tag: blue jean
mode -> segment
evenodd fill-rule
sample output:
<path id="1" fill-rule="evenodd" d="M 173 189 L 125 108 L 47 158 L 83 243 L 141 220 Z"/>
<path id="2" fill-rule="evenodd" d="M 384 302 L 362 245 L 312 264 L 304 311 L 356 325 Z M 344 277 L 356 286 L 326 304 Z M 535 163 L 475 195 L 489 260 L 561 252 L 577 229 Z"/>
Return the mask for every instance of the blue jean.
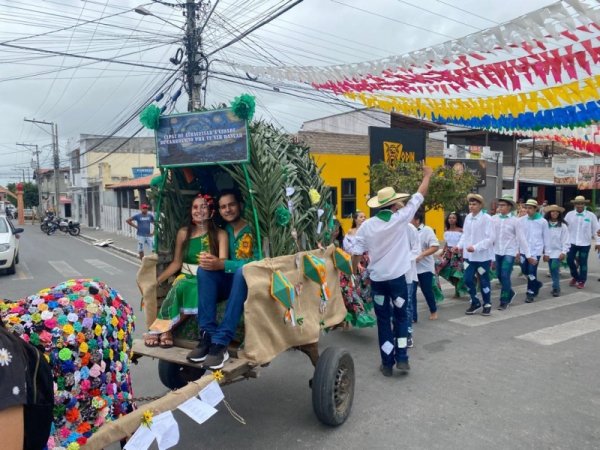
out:
<path id="1" fill-rule="evenodd" d="M 552 289 L 560 291 L 560 267 L 561 261 L 557 258 L 551 258 L 548 262 L 550 272 L 552 280 Z"/>
<path id="2" fill-rule="evenodd" d="M 511 282 L 511 276 L 514 264 L 515 256 L 509 255 L 500 255 L 496 254 L 495 257 L 497 275 L 501 285 L 501 291 L 500 300 L 501 304 L 509 303 L 514 293 Z"/>
<path id="3" fill-rule="evenodd" d="M 540 256 L 533 256 L 538 260 L 538 264 L 534 265 L 530 264 L 526 257 L 522 254 L 520 258 L 520 263 L 523 274 L 527 277 L 527 296 L 531 296 L 535 297 L 539 294 L 539 290 L 542 286 L 542 284 L 537 278 L 537 272 L 539 264 Z"/>
<path id="4" fill-rule="evenodd" d="M 437 305 L 435 299 L 433 288 L 433 272 L 424 272 L 417 275 L 418 277 L 418 284 L 425 299 L 431 314 L 437 312 Z M 415 302 L 415 311 L 416 309 L 416 289 L 414 294 Z"/>
<path id="5" fill-rule="evenodd" d="M 236 328 L 242 316 L 244 303 L 247 297 L 247 285 L 243 276 L 242 267 L 232 274 L 221 271 L 210 271 L 198 268 L 197 274 L 198 294 L 198 322 L 199 328 L 210 336 L 212 344 L 228 345 L 235 335 Z M 224 316 L 220 324 L 216 323 L 216 310 L 217 300 L 227 297 L 227 303 Z"/>
<path id="6" fill-rule="evenodd" d="M 587 281 L 588 261 L 589 254 L 591 246 L 577 246 L 572 244 L 567 254 L 567 262 L 569 266 L 571 275 L 576 281 L 585 283 Z M 576 262 L 576 257 L 578 261 L 578 265 Z"/>
<path id="7" fill-rule="evenodd" d="M 490 270 L 490 261 L 473 262 L 469 261 L 464 261 L 468 264 L 464 272 L 464 282 L 470 296 L 472 305 L 477 306 L 481 305 L 481 303 L 477 297 L 476 278 L 476 273 L 479 273 L 480 287 L 484 304 L 491 304 Z"/>
<path id="8" fill-rule="evenodd" d="M 378 337 L 381 359 L 384 366 L 391 367 L 395 362 L 408 361 L 407 346 L 408 326 L 407 307 L 407 303 L 408 294 L 405 276 L 403 275 L 395 279 L 384 281 L 375 281 L 371 280 L 371 294 L 373 299 L 374 309 L 377 318 L 378 332 Z M 391 343 L 392 347 L 388 352 L 383 350 L 384 345 L 388 347 Z M 402 305 L 398 306 L 399 302 L 398 299 L 403 299 Z"/>
<path id="9" fill-rule="evenodd" d="M 408 336 L 412 335 L 413 330 L 412 327 L 412 323 L 417 321 L 418 317 L 416 307 L 416 282 L 407 282 L 407 295 L 409 299 L 407 303 L 407 310 L 408 332 Z"/>

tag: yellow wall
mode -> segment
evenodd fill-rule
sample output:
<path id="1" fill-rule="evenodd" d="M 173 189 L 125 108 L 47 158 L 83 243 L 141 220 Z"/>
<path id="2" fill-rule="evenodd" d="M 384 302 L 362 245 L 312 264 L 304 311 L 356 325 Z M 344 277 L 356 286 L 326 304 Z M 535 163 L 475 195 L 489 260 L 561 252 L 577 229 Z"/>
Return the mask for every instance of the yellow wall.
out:
<path id="1" fill-rule="evenodd" d="M 323 154 L 311 153 L 316 161 L 318 166 L 324 166 L 322 173 L 322 177 L 327 185 L 337 188 L 337 205 L 335 205 L 338 219 L 339 218 L 345 233 L 349 230 L 352 222 L 350 218 L 341 218 L 341 182 L 342 178 L 356 178 L 356 204 L 357 208 L 369 215 L 369 208 L 365 205 L 370 193 L 367 173 L 370 159 L 368 155 L 351 155 L 329 154 Z"/>
<path id="2" fill-rule="evenodd" d="M 328 186 L 337 187 L 337 216 L 341 223 L 345 233 L 351 226 L 351 219 L 341 217 L 341 178 L 356 178 L 356 184 L 357 190 L 356 201 L 357 209 L 361 210 L 369 216 L 369 209 L 366 202 L 370 194 L 368 179 L 368 169 L 371 158 L 367 155 L 357 155 L 323 154 L 311 153 L 316 161 L 318 166 L 324 166 L 322 174 L 323 179 Z M 443 239 L 444 227 L 444 211 L 440 209 L 427 212 L 426 217 L 426 224 L 435 230 L 438 239 Z M 426 157 L 426 164 L 430 166 L 434 169 L 444 164 L 444 157 Z"/>
<path id="3" fill-rule="evenodd" d="M 109 155 L 105 152 L 90 152 L 87 156 L 87 164 L 97 161 L 107 162 L 110 166 L 110 171 L 111 177 L 118 178 L 133 178 L 132 167 L 156 167 L 156 154 L 120 153 L 116 153 Z M 90 179 L 97 179 L 99 176 L 99 168 L 98 164 L 91 164 L 87 169 L 87 177 Z M 156 174 L 159 169 L 155 169 Z"/>

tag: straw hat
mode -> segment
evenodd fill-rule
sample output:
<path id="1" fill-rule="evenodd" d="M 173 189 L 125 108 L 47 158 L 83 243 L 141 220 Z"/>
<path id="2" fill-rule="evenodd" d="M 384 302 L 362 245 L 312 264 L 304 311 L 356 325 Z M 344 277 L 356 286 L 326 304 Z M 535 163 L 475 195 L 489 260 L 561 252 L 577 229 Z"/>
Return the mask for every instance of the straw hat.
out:
<path id="1" fill-rule="evenodd" d="M 590 202 L 590 200 L 586 199 L 584 196 L 580 195 L 578 195 L 572 200 L 571 201 L 572 204 L 586 204 Z"/>
<path id="2" fill-rule="evenodd" d="M 538 202 L 534 199 L 528 199 L 524 204 L 524 206 L 534 206 L 536 209 L 540 207 L 539 206 Z"/>
<path id="3" fill-rule="evenodd" d="M 384 187 L 378 191 L 376 196 L 373 197 L 367 201 L 367 205 L 371 208 L 380 208 L 391 205 L 401 200 L 405 200 L 410 197 L 410 194 L 402 193 L 396 193 L 393 187 Z"/>
<path id="4" fill-rule="evenodd" d="M 564 208 L 554 204 L 552 205 L 547 206 L 544 208 L 544 212 L 547 213 L 554 211 L 556 211 L 560 213 L 562 213 L 566 210 Z"/>
<path id="5" fill-rule="evenodd" d="M 497 199 L 497 202 L 501 202 L 500 201 L 508 203 L 514 208 L 516 206 L 516 202 L 514 201 L 512 197 L 507 195 Z"/>
<path id="6" fill-rule="evenodd" d="M 485 204 L 484 198 L 481 195 L 472 193 L 467 195 L 467 201 L 475 200 L 476 201 L 483 205 Z"/>

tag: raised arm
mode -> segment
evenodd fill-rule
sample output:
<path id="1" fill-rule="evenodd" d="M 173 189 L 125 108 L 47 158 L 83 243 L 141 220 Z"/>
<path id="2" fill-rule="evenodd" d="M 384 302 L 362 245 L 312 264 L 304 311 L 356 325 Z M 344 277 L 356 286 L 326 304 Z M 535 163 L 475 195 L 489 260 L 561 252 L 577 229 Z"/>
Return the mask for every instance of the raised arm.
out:
<path id="1" fill-rule="evenodd" d="M 433 173 L 433 169 L 431 167 L 427 166 L 423 166 L 423 179 L 417 191 L 419 193 L 424 197 L 427 194 L 430 181 Z"/>

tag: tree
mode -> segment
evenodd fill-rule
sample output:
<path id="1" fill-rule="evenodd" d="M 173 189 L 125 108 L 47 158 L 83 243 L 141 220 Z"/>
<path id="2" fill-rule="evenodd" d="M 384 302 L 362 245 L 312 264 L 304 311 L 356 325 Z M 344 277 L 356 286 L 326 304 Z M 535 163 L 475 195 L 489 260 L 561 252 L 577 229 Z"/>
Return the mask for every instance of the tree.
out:
<path id="1" fill-rule="evenodd" d="M 477 186 L 477 178 L 471 173 L 467 171 L 461 174 L 448 167 L 443 166 L 435 169 L 424 204 L 426 210 L 442 208 L 449 211 L 462 210 L 466 205 L 466 196 Z M 413 162 L 399 163 L 393 167 L 384 161 L 370 167 L 369 177 L 372 191 L 375 192 L 386 186 L 392 186 L 398 192 L 412 193 L 416 191 L 422 179 L 422 169 L 420 163 Z"/>
<path id="2" fill-rule="evenodd" d="M 25 208 L 37 207 L 39 202 L 38 191 L 38 185 L 31 182 L 24 182 L 23 185 L 23 196 L 24 204 Z M 16 183 L 10 183 L 6 186 L 8 190 L 16 194 Z M 11 202 L 16 203 L 16 200 L 10 198 Z"/>

